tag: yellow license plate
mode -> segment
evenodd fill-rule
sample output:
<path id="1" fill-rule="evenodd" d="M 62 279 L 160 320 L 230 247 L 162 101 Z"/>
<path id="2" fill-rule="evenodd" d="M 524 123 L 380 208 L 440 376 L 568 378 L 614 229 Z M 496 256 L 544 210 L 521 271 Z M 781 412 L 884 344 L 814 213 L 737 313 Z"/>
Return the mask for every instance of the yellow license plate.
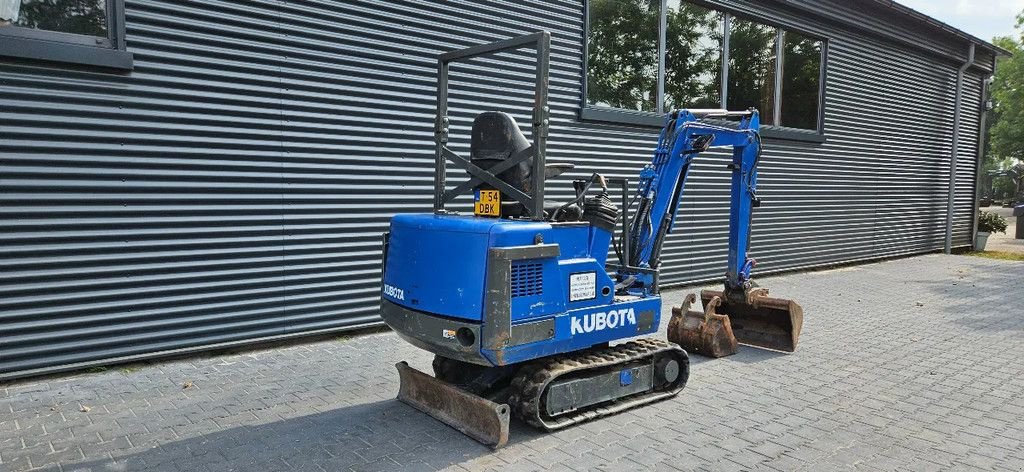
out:
<path id="1" fill-rule="evenodd" d="M 480 189 L 475 193 L 474 206 L 474 214 L 481 216 L 500 216 L 501 204 L 501 198 L 499 190 L 486 190 Z"/>

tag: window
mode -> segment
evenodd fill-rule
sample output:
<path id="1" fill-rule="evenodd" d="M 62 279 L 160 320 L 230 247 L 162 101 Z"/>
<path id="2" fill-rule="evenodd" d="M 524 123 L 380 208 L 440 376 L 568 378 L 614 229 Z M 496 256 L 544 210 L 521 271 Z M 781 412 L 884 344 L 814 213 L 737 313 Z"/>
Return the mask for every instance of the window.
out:
<path id="1" fill-rule="evenodd" d="M 820 135 L 822 88 L 825 47 L 824 41 L 803 34 L 711 9 L 682 0 L 591 0 L 587 2 L 587 43 L 584 117 L 658 126 L 662 124 L 662 114 L 668 110 L 686 108 L 725 108 L 738 110 L 756 107 L 761 113 L 761 122 L 781 136 L 785 127 L 804 137 L 813 131 Z"/>
<path id="2" fill-rule="evenodd" d="M 793 32 L 785 32 L 783 44 L 783 66 L 781 90 L 781 126 L 796 128 L 812 129 L 816 127 L 819 114 L 820 81 L 822 53 L 822 42 Z"/>
<path id="3" fill-rule="evenodd" d="M 0 56 L 63 62 L 126 69 L 131 69 L 132 55 L 126 51 L 123 31 L 124 19 L 124 0 L 0 0 Z"/>
<path id="4" fill-rule="evenodd" d="M 763 114 L 762 122 L 773 124 L 775 101 L 776 52 L 777 29 L 753 22 L 736 19 L 731 20 L 729 34 L 729 50 L 727 98 L 726 108 L 732 110 L 742 110 L 755 107 Z"/>
<path id="5" fill-rule="evenodd" d="M 590 3 L 590 30 L 588 56 L 588 68 L 594 72 L 588 75 L 588 101 L 592 105 L 630 110 L 657 112 L 658 42 L 659 2 L 642 1 L 595 0 Z"/>
<path id="6" fill-rule="evenodd" d="M 665 103 L 663 109 L 698 108 L 718 108 L 721 102 L 721 52 L 722 48 L 724 16 L 718 12 L 677 0 L 668 1 L 666 28 L 665 89 Z"/>

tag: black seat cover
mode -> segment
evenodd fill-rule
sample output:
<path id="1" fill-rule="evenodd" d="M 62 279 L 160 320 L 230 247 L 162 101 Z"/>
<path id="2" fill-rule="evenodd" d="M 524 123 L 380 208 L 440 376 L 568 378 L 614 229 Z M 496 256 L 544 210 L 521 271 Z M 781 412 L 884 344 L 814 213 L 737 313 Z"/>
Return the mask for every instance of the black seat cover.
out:
<path id="1" fill-rule="evenodd" d="M 514 118 L 505 112 L 488 111 L 482 113 L 475 118 L 471 132 L 470 161 L 484 169 L 488 169 L 530 147 L 530 142 L 526 139 Z M 501 180 L 531 196 L 532 194 L 532 183 L 531 179 L 533 160 L 531 156 L 498 175 Z M 525 213 L 525 209 L 510 197 L 502 195 L 502 215 L 507 217 L 520 216 Z M 551 178 L 573 168 L 573 164 L 546 163 L 545 172 L 545 179 Z M 574 208 L 560 214 L 559 220 L 575 221 L 579 219 Z M 556 202 L 545 201 L 545 212 L 549 214 L 562 205 Z M 478 188 L 492 188 L 487 184 L 481 184 Z"/>
<path id="2" fill-rule="evenodd" d="M 507 113 L 491 111 L 482 113 L 476 117 L 473 124 L 471 136 L 470 159 L 481 168 L 488 169 L 518 152 L 530 147 L 530 143 L 525 137 L 514 118 Z M 530 157 L 498 175 L 501 180 L 527 194 L 531 194 L 531 173 L 533 158 Z"/>

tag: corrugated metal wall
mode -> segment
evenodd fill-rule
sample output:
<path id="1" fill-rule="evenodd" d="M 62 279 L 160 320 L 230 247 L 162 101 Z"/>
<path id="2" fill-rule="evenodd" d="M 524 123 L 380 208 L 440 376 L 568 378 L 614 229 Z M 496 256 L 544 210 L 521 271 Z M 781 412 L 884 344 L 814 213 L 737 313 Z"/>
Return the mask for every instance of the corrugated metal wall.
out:
<path id="1" fill-rule="evenodd" d="M 553 32 L 550 160 L 575 162 L 581 176 L 594 170 L 631 178 L 648 158 L 657 130 L 579 121 L 583 17 L 581 0 L 496 2 L 271 0 L 191 2 L 128 0 L 128 45 L 135 55 L 135 70 L 127 76 L 66 67 L 4 63 L 0 71 L 0 378 L 196 348 L 377 324 L 380 236 L 393 212 L 430 211 L 435 55 L 442 51 L 544 29 Z M 808 23 L 787 9 L 768 16 L 831 38 L 825 145 L 769 140 L 761 169 L 764 206 L 757 215 L 752 246 L 764 272 L 936 250 L 942 248 L 955 65 L 829 26 Z M 670 283 L 706 280 L 724 273 L 727 177 L 722 159 L 710 158 L 694 171 L 678 231 L 667 241 L 664 281 Z M 509 109 L 526 128 L 531 98 L 529 57 L 508 55 L 453 68 L 453 133 L 465 132 L 474 113 L 487 109 Z M 980 76 L 968 80 L 957 197 L 956 244 L 969 243 Z M 548 187 L 553 197 L 569 195 L 567 178 Z M 763 3 L 747 1 L 735 7 L 764 16 Z"/>

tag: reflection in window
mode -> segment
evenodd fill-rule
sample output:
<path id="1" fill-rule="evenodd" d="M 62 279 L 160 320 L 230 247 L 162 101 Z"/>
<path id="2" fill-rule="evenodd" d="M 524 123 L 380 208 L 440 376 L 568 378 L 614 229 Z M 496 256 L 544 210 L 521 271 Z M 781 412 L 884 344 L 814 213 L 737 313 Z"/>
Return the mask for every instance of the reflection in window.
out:
<path id="1" fill-rule="evenodd" d="M 669 0 L 667 15 L 665 79 L 664 85 L 665 99 L 665 110 L 689 108 L 719 108 L 721 104 L 720 94 L 721 88 L 721 47 L 724 29 L 724 15 L 718 12 L 677 0 Z"/>
<path id="2" fill-rule="evenodd" d="M 106 0 L 20 0 L 20 8 L 13 8 L 17 18 L 12 18 L 10 25 L 42 30 L 105 37 L 107 36 Z"/>
<path id="3" fill-rule="evenodd" d="M 744 20 L 732 18 L 729 42 L 729 68 L 728 77 L 727 108 L 731 110 L 743 110 L 756 106 L 761 113 L 762 123 L 771 124 L 774 110 L 775 69 L 777 29 L 772 27 Z"/>
<path id="4" fill-rule="evenodd" d="M 761 124 L 821 131 L 819 121 L 823 88 L 820 78 L 824 65 L 825 43 L 821 40 L 736 17 L 728 13 L 686 0 L 663 0 L 647 0 L 588 0 L 588 49 L 586 77 L 587 91 L 585 112 L 592 106 L 658 113 L 684 108 L 726 108 L 740 111 L 753 107 L 761 111 Z M 616 119 L 638 122 L 652 122 L 646 118 L 618 115 Z M 728 43 L 728 59 L 723 61 L 723 43 Z M 659 70 L 658 57 L 664 58 L 664 67 Z M 664 45 L 659 45 L 659 33 L 664 34 Z M 730 25 L 728 38 L 724 37 L 726 23 Z M 657 95 L 665 99 L 657 103 Z"/>
<path id="5" fill-rule="evenodd" d="M 781 126 L 806 129 L 818 129 L 822 42 L 799 34 L 786 31 L 784 35 L 783 68 L 781 90 Z"/>
<path id="6" fill-rule="evenodd" d="M 589 21 L 587 69 L 587 99 L 590 104 L 639 111 L 657 111 L 656 101 L 658 68 L 658 41 L 660 0 L 590 0 L 589 5 Z"/>

